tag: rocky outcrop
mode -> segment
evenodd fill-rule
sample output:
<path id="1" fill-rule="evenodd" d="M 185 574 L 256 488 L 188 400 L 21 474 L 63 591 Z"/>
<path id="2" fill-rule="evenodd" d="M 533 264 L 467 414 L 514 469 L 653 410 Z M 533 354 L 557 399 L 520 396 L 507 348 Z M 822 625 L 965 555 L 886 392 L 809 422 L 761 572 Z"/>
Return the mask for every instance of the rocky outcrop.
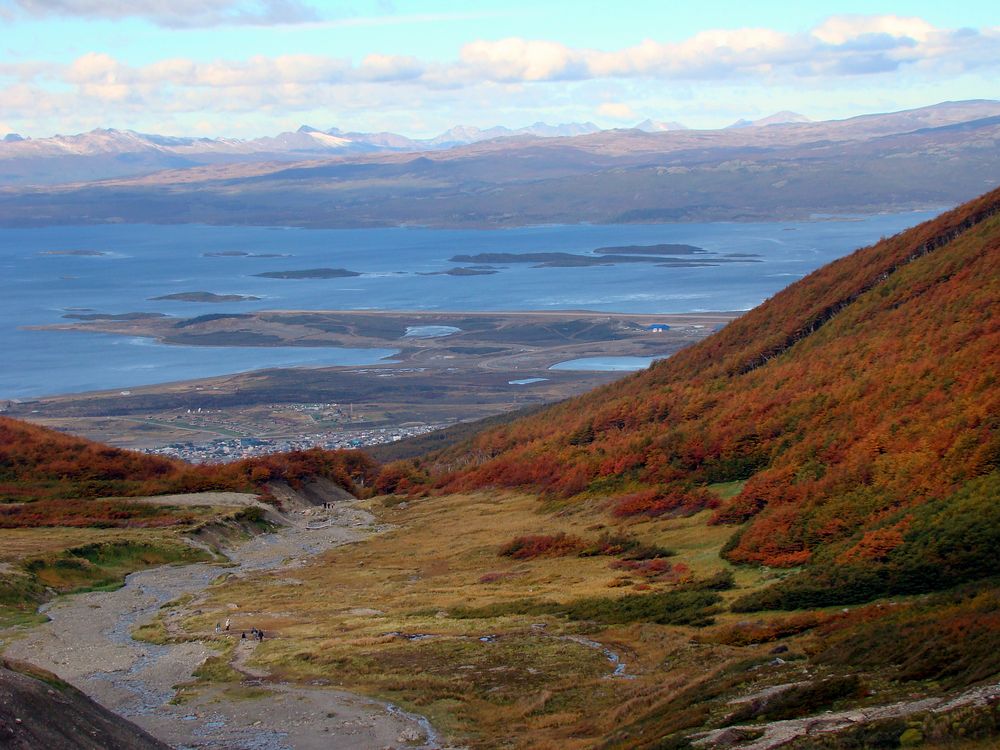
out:
<path id="1" fill-rule="evenodd" d="M 24 662 L 4 659 L 0 664 L 0 746 L 8 750 L 78 750 L 169 750 L 169 746 L 159 741 L 130 722 L 109 711 L 54 675 Z"/>

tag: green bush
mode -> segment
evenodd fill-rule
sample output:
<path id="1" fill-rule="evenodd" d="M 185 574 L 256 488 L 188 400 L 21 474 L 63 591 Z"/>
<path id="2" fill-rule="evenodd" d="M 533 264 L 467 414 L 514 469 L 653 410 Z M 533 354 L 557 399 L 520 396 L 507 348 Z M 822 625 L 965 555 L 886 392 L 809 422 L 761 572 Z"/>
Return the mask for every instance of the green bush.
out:
<path id="1" fill-rule="evenodd" d="M 732 576 L 727 572 L 671 590 L 646 594 L 628 594 L 618 597 L 586 597 L 563 603 L 531 599 L 520 599 L 480 607 L 452 609 L 451 616 L 462 619 L 484 619 L 515 615 L 547 615 L 560 616 L 572 620 L 584 620 L 607 624 L 621 624 L 633 622 L 651 622 L 661 624 L 703 626 L 713 624 L 712 615 L 718 612 L 721 598 L 716 592 L 732 586 Z"/>
<path id="2" fill-rule="evenodd" d="M 964 687 L 992 677 L 1000 672 L 1000 581 L 992 580 L 976 584 L 971 584 L 901 606 L 861 610 L 849 617 L 833 621 L 820 629 L 812 658 L 819 663 L 871 670 L 886 671 L 891 678 L 903 681 L 932 680 L 948 688 Z"/>
<path id="3" fill-rule="evenodd" d="M 884 521 L 884 526 L 891 526 L 909 517 L 910 521 L 900 546 L 888 553 L 885 559 L 845 563 L 835 562 L 836 554 L 859 540 L 858 536 L 830 554 L 835 559 L 818 559 L 804 572 L 767 589 L 747 595 L 734 602 L 732 609 L 737 612 L 777 609 L 791 610 L 861 603 L 883 596 L 917 594 L 947 589 L 963 583 L 1000 575 L 1000 510 L 1000 473 L 994 472 L 970 481 L 949 497 L 931 501 L 912 509 L 901 511 Z"/>

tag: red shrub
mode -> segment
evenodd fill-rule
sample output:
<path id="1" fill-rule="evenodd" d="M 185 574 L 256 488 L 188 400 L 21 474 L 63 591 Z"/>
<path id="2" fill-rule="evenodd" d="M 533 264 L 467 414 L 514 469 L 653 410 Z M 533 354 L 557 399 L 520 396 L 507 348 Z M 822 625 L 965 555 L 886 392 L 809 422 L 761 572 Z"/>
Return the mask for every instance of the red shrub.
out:
<path id="1" fill-rule="evenodd" d="M 518 537 L 505 544 L 499 551 L 499 555 L 519 559 L 531 559 L 539 557 L 557 557 L 577 554 L 585 547 L 585 543 L 579 538 L 561 532 L 554 535 L 530 535 Z"/>
<path id="2" fill-rule="evenodd" d="M 641 515 L 652 517 L 667 515 L 671 517 L 686 517 L 705 509 L 718 507 L 720 499 L 705 490 L 650 489 L 624 496 L 617 500 L 611 513 L 618 517 L 625 517 Z"/>
<path id="3" fill-rule="evenodd" d="M 679 582 L 690 578 L 690 569 L 683 563 L 672 564 L 663 558 L 656 558 L 648 560 L 614 560 L 609 567 L 615 570 L 622 570 L 634 575 L 637 575 L 649 581 L 656 581 Z"/>

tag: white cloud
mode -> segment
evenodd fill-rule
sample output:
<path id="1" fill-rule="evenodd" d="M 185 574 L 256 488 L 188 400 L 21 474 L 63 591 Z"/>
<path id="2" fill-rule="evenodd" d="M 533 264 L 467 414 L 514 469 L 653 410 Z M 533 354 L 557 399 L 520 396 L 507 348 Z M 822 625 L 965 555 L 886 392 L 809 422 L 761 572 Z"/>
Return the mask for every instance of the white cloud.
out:
<path id="1" fill-rule="evenodd" d="M 479 40 L 465 45 L 461 51 L 459 64 L 452 67 L 465 69 L 466 75 L 501 82 L 525 82 L 576 79 L 590 77 L 583 53 L 571 49 L 557 42 L 509 38 L 496 41 Z"/>
<path id="2" fill-rule="evenodd" d="M 620 102 L 604 102 L 598 106 L 598 114 L 612 119 L 626 121 L 631 121 L 636 119 L 636 115 L 633 109 L 629 104 Z"/>
<path id="3" fill-rule="evenodd" d="M 181 28 L 226 25 L 264 25 L 311 22 L 317 21 L 319 17 L 315 9 L 298 0 L 3 0 L 4 4 L 32 17 L 46 17 L 57 16 L 115 20 L 127 18 L 143 18 L 161 26 Z M 4 9 L 3 18 L 12 19 L 16 14 Z"/>
<path id="4" fill-rule="evenodd" d="M 934 27 L 923 19 L 912 17 L 902 17 L 891 15 L 870 16 L 858 15 L 844 15 L 829 18 L 813 30 L 812 35 L 824 43 L 832 45 L 843 45 L 862 37 L 874 35 L 889 37 L 895 39 L 909 38 L 918 41 L 925 41 L 935 33 Z"/>
<path id="5" fill-rule="evenodd" d="M 807 33 L 787 34 L 768 29 L 706 30 L 678 43 L 662 43 L 651 40 L 615 51 L 575 49 L 554 41 L 513 38 L 474 41 L 464 45 L 455 61 L 430 63 L 408 56 L 372 53 L 356 64 L 346 59 L 320 55 L 253 56 L 243 60 L 199 61 L 173 58 L 134 68 L 104 53 L 87 53 L 62 70 L 65 82 L 226 88 L 250 85 L 273 86 L 321 84 L 334 85 L 363 82 L 420 84 L 430 89 L 470 86 L 487 83 L 528 85 L 548 82 L 638 78 L 668 81 L 787 80 L 886 73 L 909 67 L 930 72 L 938 65 L 950 72 L 1000 66 L 1000 29 L 960 30 L 937 29 L 921 19 L 890 16 L 840 16 L 830 18 Z M 38 62 L 0 66 L 0 77 L 20 77 L 23 81 L 53 74 L 53 66 Z M 102 3 L 106 0 L 58 0 L 63 3 Z M 205 0 L 219 5 L 230 0 Z"/>
<path id="6" fill-rule="evenodd" d="M 407 81 L 418 79 L 423 73 L 425 69 L 424 65 L 414 57 L 376 54 L 370 54 L 363 59 L 358 70 L 358 77 L 368 81 L 378 82 Z"/>
<path id="7" fill-rule="evenodd" d="M 596 110 L 609 119 L 627 121 L 635 117 L 633 110 L 656 113 L 655 92 L 670 90 L 675 100 L 683 93 L 714 87 L 747 87 L 749 98 L 759 97 L 759 85 L 805 92 L 835 86 L 849 86 L 863 78 L 891 87 L 903 70 L 925 87 L 973 72 L 988 77 L 1000 68 L 1000 28 L 950 30 L 935 27 L 921 19 L 892 16 L 836 16 L 807 31 L 792 34 L 766 29 L 708 30 L 671 44 L 650 39 L 615 51 L 574 48 L 554 41 L 513 38 L 469 42 L 452 61 L 431 61 L 391 54 L 371 54 L 358 61 L 325 55 L 301 54 L 208 60 L 170 58 L 136 66 L 103 52 L 90 52 L 65 65 L 37 61 L 0 63 L 0 101 L 8 123 L 38 122 L 46 111 L 127 123 L 172 117 L 210 119 L 236 113 L 266 113 L 287 118 L 296 112 L 325 112 L 327 118 L 346 112 L 411 113 L 455 106 L 503 117 L 504 112 L 544 110 L 557 116 L 587 117 Z M 178 12 L 195 4 L 193 0 L 142 0 L 137 5 L 147 11 L 167 5 Z M 203 0 L 198 6 L 215 14 L 236 7 L 234 0 Z M 58 5 L 117 7 L 112 0 L 54 0 Z"/>

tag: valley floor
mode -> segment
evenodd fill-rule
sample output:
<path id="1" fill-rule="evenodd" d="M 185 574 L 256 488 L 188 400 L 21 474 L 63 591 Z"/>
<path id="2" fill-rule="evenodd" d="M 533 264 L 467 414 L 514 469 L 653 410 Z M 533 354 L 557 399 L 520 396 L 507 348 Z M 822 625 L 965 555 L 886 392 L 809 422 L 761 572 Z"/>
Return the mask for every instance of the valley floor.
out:
<path id="1" fill-rule="evenodd" d="M 691 517 L 634 521 L 595 516 L 601 501 L 556 506 L 525 493 L 483 492 L 426 498 L 378 497 L 358 502 L 339 495 L 329 507 L 313 506 L 288 490 L 280 493 L 286 527 L 226 549 L 231 561 L 157 567 L 130 575 L 122 589 L 64 596 L 44 608 L 51 622 L 18 633 L 4 654 L 48 669 L 165 742 L 182 747 L 282 750 L 470 747 L 485 750 L 708 748 L 862 748 L 881 737 L 951 737 L 923 748 L 988 749 L 1000 720 L 1000 688 L 994 677 L 984 681 L 896 680 L 889 671 L 818 659 L 826 637 L 921 605 L 921 596 L 849 609 L 749 615 L 727 612 L 727 602 L 779 579 L 781 571 L 731 566 L 717 554 L 733 529 L 707 525 L 706 510 Z M 250 495 L 209 493 L 187 499 L 191 502 L 257 505 Z M 968 594 L 972 612 L 989 604 L 992 589 Z M 739 491 L 741 482 L 711 487 L 721 498 Z M 655 614 L 629 609 L 638 602 L 658 601 Z M 196 541 L 208 547 L 226 540 L 206 533 Z M 527 554 L 502 554 L 517 539 Z M 542 550 L 551 539 L 572 551 Z M 158 501 L 182 505 L 186 498 L 171 495 Z M 265 631 L 262 643 L 251 638 L 251 627 Z"/>
<path id="2" fill-rule="evenodd" d="M 330 548 L 357 541 L 372 532 L 372 516 L 341 502 L 326 510 L 293 511 L 285 515 L 290 525 L 226 551 L 232 562 L 159 567 L 130 575 L 125 586 L 115 591 L 98 591 L 62 597 L 44 608 L 51 621 L 33 629 L 8 645 L 4 654 L 41 666 L 75 685 L 103 705 L 128 718 L 171 746 L 272 749 L 287 748 L 381 748 L 401 744 L 411 747 L 438 747 L 433 730 L 425 720 L 381 702 L 342 691 L 307 685 L 292 685 L 269 679 L 266 671 L 246 665 L 257 644 L 248 631 L 276 614 L 255 608 L 252 600 L 228 606 L 224 617 L 232 620 L 229 631 L 216 634 L 214 627 L 194 634 L 181 629 L 176 619 L 183 612 L 196 611 L 205 591 L 221 578 L 238 578 L 280 568 L 288 587 L 295 586 L 294 573 L 309 557 Z M 219 502 L 218 497 L 191 496 L 192 502 Z M 265 630 L 265 641 L 277 634 Z"/>

